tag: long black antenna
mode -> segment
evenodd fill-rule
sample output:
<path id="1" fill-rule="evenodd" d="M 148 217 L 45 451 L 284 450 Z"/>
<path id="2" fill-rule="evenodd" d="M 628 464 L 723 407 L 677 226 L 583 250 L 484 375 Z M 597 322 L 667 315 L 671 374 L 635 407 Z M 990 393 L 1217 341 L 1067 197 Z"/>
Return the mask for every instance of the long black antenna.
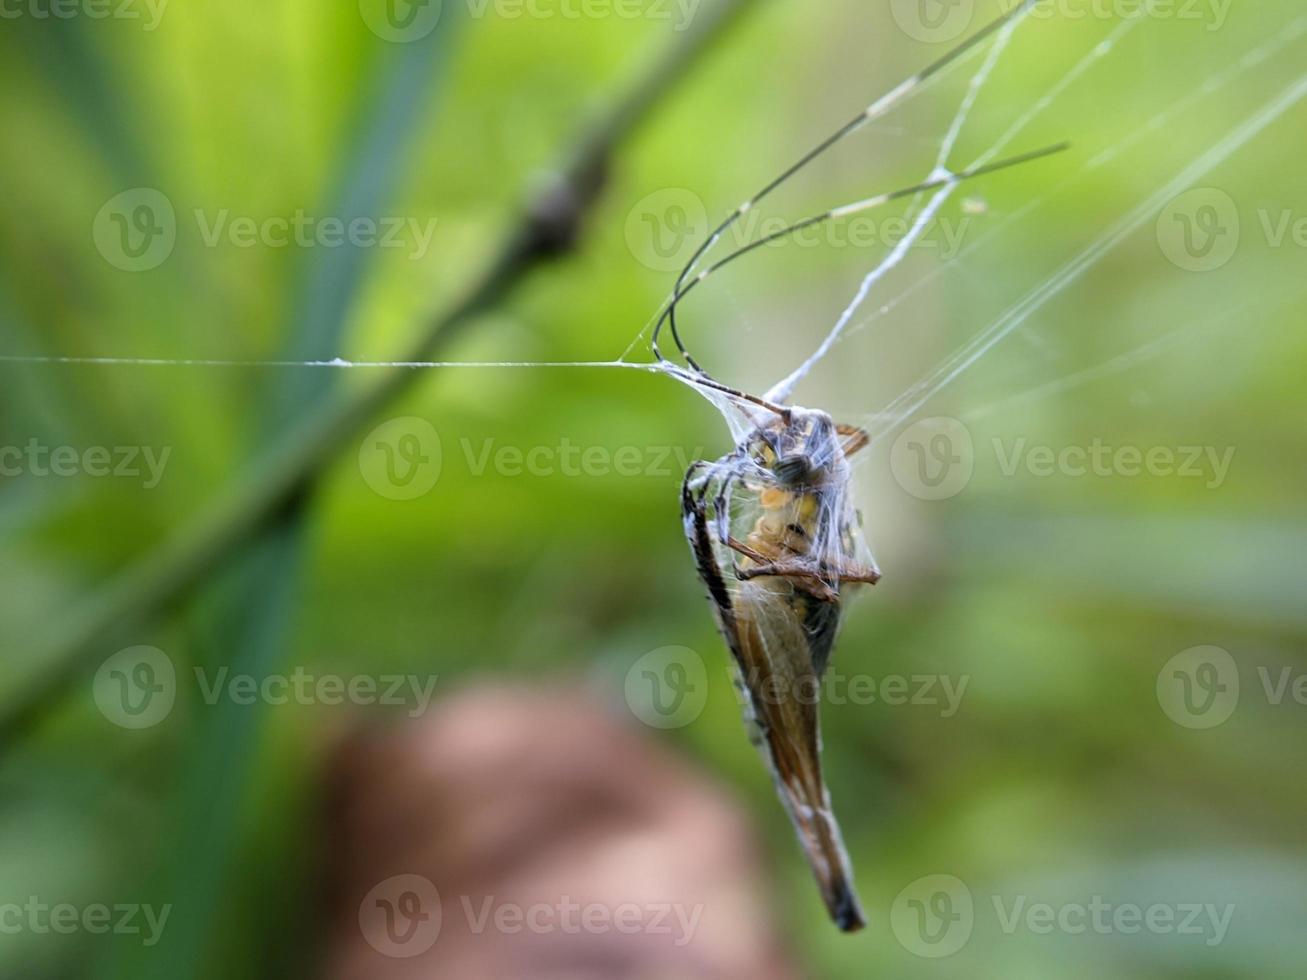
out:
<path id="1" fill-rule="evenodd" d="M 1069 148 L 1069 143 L 1064 142 L 956 173 L 948 173 L 918 184 L 875 196 L 808 217 L 750 243 L 705 268 L 692 279 L 679 285 L 678 290 L 665 304 L 654 329 L 655 345 L 657 335 L 663 324 L 671 321 L 676 305 L 697 286 L 721 269 L 756 250 L 816 225 L 861 213 L 903 198 L 968 181 L 1000 171 L 1016 167 L 1063 152 Z M 694 363 L 677 339 L 678 347 L 700 380 L 713 381 L 711 387 L 744 397 L 742 393 L 721 385 Z M 669 363 L 656 349 L 655 353 L 663 363 Z M 776 408 L 769 403 L 764 403 L 764 407 Z"/>
<path id="2" fill-rule="evenodd" d="M 680 336 L 675 316 L 677 302 L 685 293 L 686 280 L 705 253 L 738 221 L 771 194 L 838 143 L 915 94 L 927 82 L 972 51 L 1008 23 L 1023 15 L 1041 0 L 1024 0 L 1019 5 L 990 23 L 927 67 L 909 78 L 884 95 L 812 149 L 799 160 L 741 206 L 714 231 L 701 244 L 678 277 L 673 293 L 673 298 L 656 324 L 651 339 L 652 350 L 660 362 L 667 362 L 659 347 L 658 339 L 665 322 L 669 325 L 678 351 L 692 370 L 701 375 L 707 374 L 687 350 Z M 801 223 L 799 227 L 789 228 L 789 233 L 808 226 Z"/>

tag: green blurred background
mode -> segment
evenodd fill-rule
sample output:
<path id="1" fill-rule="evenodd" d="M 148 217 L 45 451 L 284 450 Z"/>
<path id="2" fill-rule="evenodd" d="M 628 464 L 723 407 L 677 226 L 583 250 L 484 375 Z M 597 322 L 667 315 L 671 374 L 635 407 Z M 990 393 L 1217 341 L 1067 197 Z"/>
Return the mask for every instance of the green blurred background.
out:
<path id="1" fill-rule="evenodd" d="M 737 793 L 763 834 L 784 937 L 812 977 L 1298 977 L 1307 969 L 1303 779 L 1304 568 L 1303 273 L 1307 260 L 1302 27 L 1293 3 L 1166 5 L 1057 88 L 1136 5 L 1064 2 L 1020 27 L 968 119 L 951 162 L 966 165 L 1051 90 L 1058 95 L 1007 151 L 1071 139 L 1071 152 L 960 190 L 941 212 L 937 247 L 916 247 L 867 303 L 865 320 L 797 397 L 884 434 L 857 470 L 860 503 L 885 582 L 852 604 L 834 665 L 845 676 L 943 678 L 966 687 L 957 708 L 850 697 L 824 710 L 827 771 L 871 923 L 853 938 L 829 926 L 763 768 L 744 737 L 719 640 L 679 529 L 680 460 L 728 452 L 729 433 L 709 404 L 657 374 L 602 368 L 455 368 L 414 371 L 407 389 L 348 434 L 314 491 L 161 614 L 103 631 L 62 694 L 8 737 L 0 767 L 0 903 L 154 901 L 176 906 L 163 943 L 146 950 L 130 937 L 6 934 L 0 952 L 3 976 L 279 976 L 312 974 L 315 751 L 360 710 L 319 705 L 208 705 L 190 683 L 158 725 L 130 731 L 97 705 L 96 669 L 118 651 L 144 644 L 165 650 L 184 681 L 194 665 L 239 673 L 436 674 L 441 694 L 490 676 L 527 684 L 578 677 L 638 726 L 627 674 L 650 650 L 684 646 L 707 671 L 707 702 L 680 726 L 654 733 Z M 0 356 L 390 360 L 473 283 L 562 154 L 664 51 L 684 43 L 715 4 L 578 7 L 446 3 L 432 31 L 388 40 L 381 4 L 247 3 L 60 7 L 31 0 L 0 20 Z M 837 125 L 1000 9 L 998 4 L 754 2 L 665 92 L 619 149 L 575 251 L 542 266 L 464 325 L 438 359 L 483 362 L 600 361 L 649 358 L 637 335 L 667 292 L 685 245 Z M 113 582 L 164 547 L 242 479 L 287 462 L 282 436 L 327 400 L 374 382 L 383 369 L 91 365 L 0 362 L 0 446 L 167 448 L 161 478 L 42 475 L 26 463 L 0 477 L 0 700 L 11 706 L 84 615 L 115 623 Z M 757 389 L 787 373 L 817 342 L 893 239 L 879 222 L 860 246 L 832 238 L 770 250 L 704 286 L 684 313 L 690 345 L 723 378 Z M 790 186 L 768 213 L 794 217 L 921 179 L 981 59 L 973 59 Z M 1221 941 L 1164 930 L 1006 930 L 995 905 L 1088 903 L 1097 895 L 1116 905 L 1234 907 Z M 1125 220 L 1120 238 L 942 392 L 905 415 L 881 408 Z M 295 216 L 402 219 L 395 248 L 243 238 L 230 222 Z M 952 956 L 911 935 L 913 890 L 930 874 L 961 883 L 974 899 L 974 929 Z M 141 229 L 141 193 L 163 195 L 176 231 L 164 253 L 123 248 Z M 1026 455 L 1096 445 L 1156 454 L 1151 468 L 1118 456 L 1099 474 Z M 416 486 L 394 477 L 379 441 L 426 466 Z M 952 465 L 944 492 L 916 466 Z"/>

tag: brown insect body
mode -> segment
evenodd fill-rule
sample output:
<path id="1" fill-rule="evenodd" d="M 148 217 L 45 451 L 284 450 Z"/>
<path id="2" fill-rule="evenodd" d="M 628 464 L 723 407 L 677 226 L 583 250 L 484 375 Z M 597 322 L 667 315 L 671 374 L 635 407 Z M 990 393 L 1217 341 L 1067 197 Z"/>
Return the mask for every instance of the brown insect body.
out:
<path id="1" fill-rule="evenodd" d="M 733 654 L 754 742 L 769 763 L 778 791 L 796 829 L 833 920 L 846 932 L 865 924 L 852 883 L 852 873 L 822 774 L 818 709 L 821 682 L 841 620 L 843 591 L 850 582 L 876 582 L 880 573 L 861 561 L 856 515 L 848 499 L 849 474 L 846 453 L 863 444 L 859 430 L 838 429 L 824 413 L 795 408 L 762 422 L 735 452 L 713 463 L 699 463 L 689 471 L 683 490 L 683 511 L 687 536 L 716 613 L 717 623 Z M 748 529 L 741 541 L 732 534 L 731 524 L 742 522 Z"/>
<path id="2" fill-rule="evenodd" d="M 709 262 L 708 253 L 758 205 L 846 137 L 882 117 L 985 42 L 1025 17 L 1039 0 L 1021 1 L 863 110 L 741 206 L 705 238 L 682 271 L 652 329 L 651 346 L 661 370 L 696 389 L 723 412 L 739 443 L 733 452 L 713 462 L 699 462 L 688 471 L 682 491 L 683 526 L 722 633 L 734 656 L 749 717 L 836 924 L 849 932 L 863 925 L 849 865 L 821 773 L 818 695 L 840 621 L 845 587 L 851 583 L 876 583 L 880 575 L 861 543 L 857 517 L 849 498 L 849 456 L 869 444 L 869 436 L 857 428 L 836 426 L 825 413 L 784 405 L 796 385 L 829 350 L 849 320 L 845 315 L 810 359 L 761 397 L 723 383 L 704 370 L 686 347 L 677 320 L 678 306 L 713 274 L 765 246 L 820 225 L 1022 165 L 1062 152 L 1064 143 L 953 172 L 939 165 L 925 181 L 795 221 Z M 659 345 L 666 327 L 684 366 L 669 361 Z M 864 289 L 891 265 L 882 263 L 864 282 Z"/>

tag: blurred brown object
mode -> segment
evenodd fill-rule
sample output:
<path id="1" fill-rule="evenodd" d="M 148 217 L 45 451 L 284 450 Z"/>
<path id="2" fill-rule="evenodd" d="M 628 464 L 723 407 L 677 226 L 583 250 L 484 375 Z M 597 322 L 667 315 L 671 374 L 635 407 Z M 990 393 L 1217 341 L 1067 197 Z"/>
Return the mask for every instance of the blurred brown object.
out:
<path id="1" fill-rule="evenodd" d="M 775 934 L 757 853 L 745 817 L 723 792 L 633 723 L 626 723 L 576 691 L 473 690 L 435 705 L 427 718 L 395 728 L 357 732 L 338 748 L 331 761 L 328 790 L 329 900 L 325 976 L 331 980 L 715 980 L 788 980 L 799 975 Z"/>

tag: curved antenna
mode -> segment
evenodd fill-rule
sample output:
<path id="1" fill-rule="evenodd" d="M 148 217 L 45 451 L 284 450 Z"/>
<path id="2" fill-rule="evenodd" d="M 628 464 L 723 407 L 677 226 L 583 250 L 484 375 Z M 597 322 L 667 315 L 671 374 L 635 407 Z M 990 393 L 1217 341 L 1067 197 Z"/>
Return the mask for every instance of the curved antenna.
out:
<path id="1" fill-rule="evenodd" d="M 852 216 L 903 198 L 972 180 L 1064 152 L 1071 144 L 1064 142 L 955 173 L 946 172 L 927 181 L 835 208 L 803 219 L 756 240 L 706 267 L 692 279 L 682 284 L 664 306 L 654 328 L 655 338 L 664 323 L 672 319 L 676 305 L 706 279 L 737 260 L 763 247 L 819 224 Z M 715 389 L 742 397 L 775 411 L 783 411 L 771 402 L 746 395 L 718 382 L 691 361 L 687 352 L 686 357 L 695 374 L 680 372 L 680 376 Z M 670 364 L 655 347 L 655 353 L 661 363 Z"/>
<path id="2" fill-rule="evenodd" d="M 834 146 L 915 94 L 928 82 L 968 54 L 1010 22 L 1024 15 L 1041 0 L 1024 0 L 1020 4 L 991 22 L 930 65 L 912 76 L 881 97 L 818 144 L 799 160 L 738 208 L 700 245 L 678 277 L 673 292 L 673 298 L 654 327 L 650 346 L 660 363 L 669 363 L 659 348 L 659 337 L 664 323 L 668 324 L 678 351 L 692 371 L 703 376 L 708 375 L 687 350 L 680 336 L 675 314 L 677 301 L 689 290 L 684 289 L 687 279 L 707 251 L 732 227 L 762 201 Z"/>

